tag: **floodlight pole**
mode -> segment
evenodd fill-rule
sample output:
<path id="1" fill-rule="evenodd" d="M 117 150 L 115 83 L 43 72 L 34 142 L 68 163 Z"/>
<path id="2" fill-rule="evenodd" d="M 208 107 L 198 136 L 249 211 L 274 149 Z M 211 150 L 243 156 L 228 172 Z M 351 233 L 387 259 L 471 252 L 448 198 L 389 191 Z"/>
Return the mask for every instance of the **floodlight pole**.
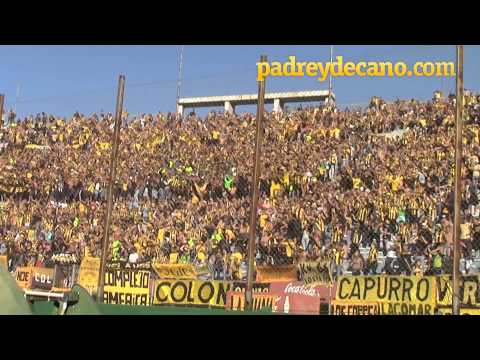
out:
<path id="1" fill-rule="evenodd" d="M 457 58 L 456 62 L 457 66 L 456 77 L 456 130 L 455 153 L 455 191 L 454 195 L 455 199 L 454 208 L 454 248 L 453 271 L 452 281 L 453 285 L 452 310 L 453 315 L 460 315 L 460 238 L 461 210 L 462 188 L 462 181 L 461 174 L 463 157 L 462 148 L 463 107 L 463 98 L 464 88 L 463 75 L 464 49 L 464 45 L 457 45 Z"/>
<path id="2" fill-rule="evenodd" d="M 107 210 L 105 220 L 101 262 L 100 267 L 98 293 L 98 301 L 103 303 L 106 264 L 107 254 L 109 246 L 109 233 L 111 220 L 113 197 L 113 188 L 116 178 L 116 167 L 118 155 L 119 139 L 123 106 L 125 82 L 125 76 L 120 74 L 118 86 L 116 111 L 114 132 L 113 137 L 113 147 L 111 153 L 110 168 L 109 173 L 110 175 L 107 193 Z"/>
<path id="3" fill-rule="evenodd" d="M 179 60 L 179 70 L 177 84 L 176 104 L 177 110 L 177 114 L 179 111 L 179 103 L 182 80 L 183 66 L 183 60 L 184 46 L 183 44 L 180 51 Z"/>
<path id="4" fill-rule="evenodd" d="M 259 183 L 261 168 L 261 146 L 263 131 L 263 126 L 265 91 L 265 79 L 263 79 L 258 82 L 258 97 L 257 106 L 256 129 L 255 149 L 254 158 L 254 170 L 252 179 L 250 217 L 249 235 L 247 280 L 245 298 L 246 302 L 245 307 L 246 311 L 251 311 L 253 303 L 253 293 L 252 295 L 254 276 L 254 268 L 256 241 L 256 229 L 259 194 Z M 263 54 L 260 58 L 261 63 L 267 61 L 267 56 Z"/>
<path id="5" fill-rule="evenodd" d="M 330 72 L 329 81 L 329 91 L 328 100 L 330 106 L 332 99 L 333 81 L 332 76 L 332 72 Z M 333 61 L 333 45 L 331 45 L 330 48 L 330 62 L 332 65 Z"/>

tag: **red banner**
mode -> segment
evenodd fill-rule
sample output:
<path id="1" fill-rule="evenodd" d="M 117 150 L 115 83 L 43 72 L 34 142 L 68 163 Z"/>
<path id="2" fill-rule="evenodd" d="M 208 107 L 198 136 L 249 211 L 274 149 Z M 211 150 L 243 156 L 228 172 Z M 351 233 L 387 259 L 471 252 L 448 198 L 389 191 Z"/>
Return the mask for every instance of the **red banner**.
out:
<path id="1" fill-rule="evenodd" d="M 274 312 L 286 313 L 302 315 L 311 315 L 320 314 L 321 303 L 328 304 L 335 293 L 335 287 L 331 288 L 326 285 L 306 286 L 302 281 L 297 281 L 295 282 L 271 283 L 270 286 L 270 293 L 277 296 L 277 300 L 274 308 Z"/>

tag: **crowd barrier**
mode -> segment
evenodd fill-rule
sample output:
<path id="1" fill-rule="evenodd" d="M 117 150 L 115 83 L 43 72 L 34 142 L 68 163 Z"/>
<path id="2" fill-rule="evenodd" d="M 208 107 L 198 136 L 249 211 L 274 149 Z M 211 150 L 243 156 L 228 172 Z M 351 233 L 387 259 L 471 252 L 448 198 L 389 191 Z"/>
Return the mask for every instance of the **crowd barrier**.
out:
<path id="1" fill-rule="evenodd" d="M 325 264 L 308 262 L 296 266 L 297 272 L 290 266 L 279 269 L 259 267 L 253 289 L 253 312 L 268 309 L 275 313 L 313 315 L 325 314 L 334 315 L 446 315 L 451 314 L 452 302 L 452 289 L 451 276 L 392 276 L 386 275 L 364 276 L 340 276 L 334 282 Z M 246 283 L 242 281 L 198 280 L 195 266 L 186 264 L 162 264 L 148 263 L 132 264 L 120 262 L 107 263 L 103 303 L 114 305 L 145 306 L 163 306 L 205 308 L 238 311 L 245 311 L 245 295 Z M 15 276 L 18 285 L 24 289 L 35 289 L 49 291 L 56 291 L 59 281 L 59 268 L 53 269 L 28 267 L 17 269 Z M 462 276 L 460 286 L 461 314 L 470 315 L 480 314 L 480 276 Z M 98 289 L 99 259 L 85 258 L 80 266 L 77 283 L 96 299 Z"/>

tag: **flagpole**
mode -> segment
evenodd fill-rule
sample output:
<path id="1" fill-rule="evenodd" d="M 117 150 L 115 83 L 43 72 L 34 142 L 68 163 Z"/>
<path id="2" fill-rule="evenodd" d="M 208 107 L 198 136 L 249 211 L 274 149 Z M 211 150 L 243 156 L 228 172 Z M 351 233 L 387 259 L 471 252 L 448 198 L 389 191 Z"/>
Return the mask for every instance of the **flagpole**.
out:
<path id="1" fill-rule="evenodd" d="M 113 187 L 116 180 L 116 168 L 118 153 L 121 123 L 123 108 L 125 76 L 120 74 L 119 78 L 116 110 L 113 139 L 113 145 L 111 153 L 110 166 L 109 175 L 110 173 L 109 183 L 107 191 L 107 208 L 104 227 L 104 233 L 99 277 L 98 296 L 97 301 L 103 302 L 105 275 L 107 255 L 109 248 L 109 238 L 113 201 Z"/>
<path id="2" fill-rule="evenodd" d="M 461 215 L 462 183 L 461 174 L 463 157 L 462 150 L 462 138 L 463 116 L 463 94 L 464 90 L 463 75 L 464 49 L 464 45 L 457 45 L 456 52 L 457 56 L 456 62 L 457 66 L 456 77 L 456 130 L 455 153 L 455 191 L 454 195 L 455 199 L 454 208 L 454 250 L 453 273 L 452 280 L 453 284 L 452 315 L 460 315 L 460 272 L 459 268 L 460 264 L 460 233 Z"/>
<path id="3" fill-rule="evenodd" d="M 177 84 L 177 93 L 176 98 L 177 114 L 178 112 L 179 104 L 181 85 L 182 81 L 183 65 L 183 60 L 184 46 L 183 44 L 180 51 L 179 60 L 179 70 Z"/>
<path id="4" fill-rule="evenodd" d="M 331 102 L 331 101 L 333 86 L 333 82 L 332 73 L 330 70 L 329 79 L 329 98 L 328 96 L 329 106 Z M 333 45 L 331 45 L 330 48 L 330 62 L 332 65 L 333 61 Z"/>
<path id="5" fill-rule="evenodd" d="M 252 178 L 251 191 L 252 196 L 251 200 L 250 215 L 249 241 L 248 250 L 248 268 L 246 290 L 245 295 L 246 303 L 245 308 L 248 312 L 252 310 L 253 300 L 253 296 L 252 292 L 253 288 L 255 251 L 256 245 L 256 231 L 259 191 L 259 183 L 261 168 L 261 146 L 263 131 L 263 124 L 265 89 L 265 79 L 258 81 L 258 97 L 257 106 L 256 129 L 256 134 L 254 160 L 254 169 Z M 263 54 L 260 58 L 260 63 L 266 62 L 268 57 Z"/>

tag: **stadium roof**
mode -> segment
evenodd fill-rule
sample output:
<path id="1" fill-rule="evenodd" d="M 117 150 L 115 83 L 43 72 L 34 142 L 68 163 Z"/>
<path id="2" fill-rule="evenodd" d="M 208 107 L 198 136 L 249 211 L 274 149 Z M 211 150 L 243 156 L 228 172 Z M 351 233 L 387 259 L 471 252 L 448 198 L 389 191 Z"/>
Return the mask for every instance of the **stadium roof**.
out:
<path id="1" fill-rule="evenodd" d="M 223 106 L 225 102 L 229 102 L 235 105 L 249 105 L 256 104 L 258 99 L 258 94 L 244 94 L 242 95 L 234 95 L 216 96 L 204 97 L 182 98 L 178 99 L 178 104 L 185 107 L 218 106 Z M 325 101 L 329 94 L 329 90 L 319 90 L 315 91 L 282 92 L 272 93 L 265 93 L 265 103 L 273 103 L 275 99 L 278 99 L 289 103 L 296 102 Z M 331 96 L 335 100 L 335 95 L 332 92 Z"/>

